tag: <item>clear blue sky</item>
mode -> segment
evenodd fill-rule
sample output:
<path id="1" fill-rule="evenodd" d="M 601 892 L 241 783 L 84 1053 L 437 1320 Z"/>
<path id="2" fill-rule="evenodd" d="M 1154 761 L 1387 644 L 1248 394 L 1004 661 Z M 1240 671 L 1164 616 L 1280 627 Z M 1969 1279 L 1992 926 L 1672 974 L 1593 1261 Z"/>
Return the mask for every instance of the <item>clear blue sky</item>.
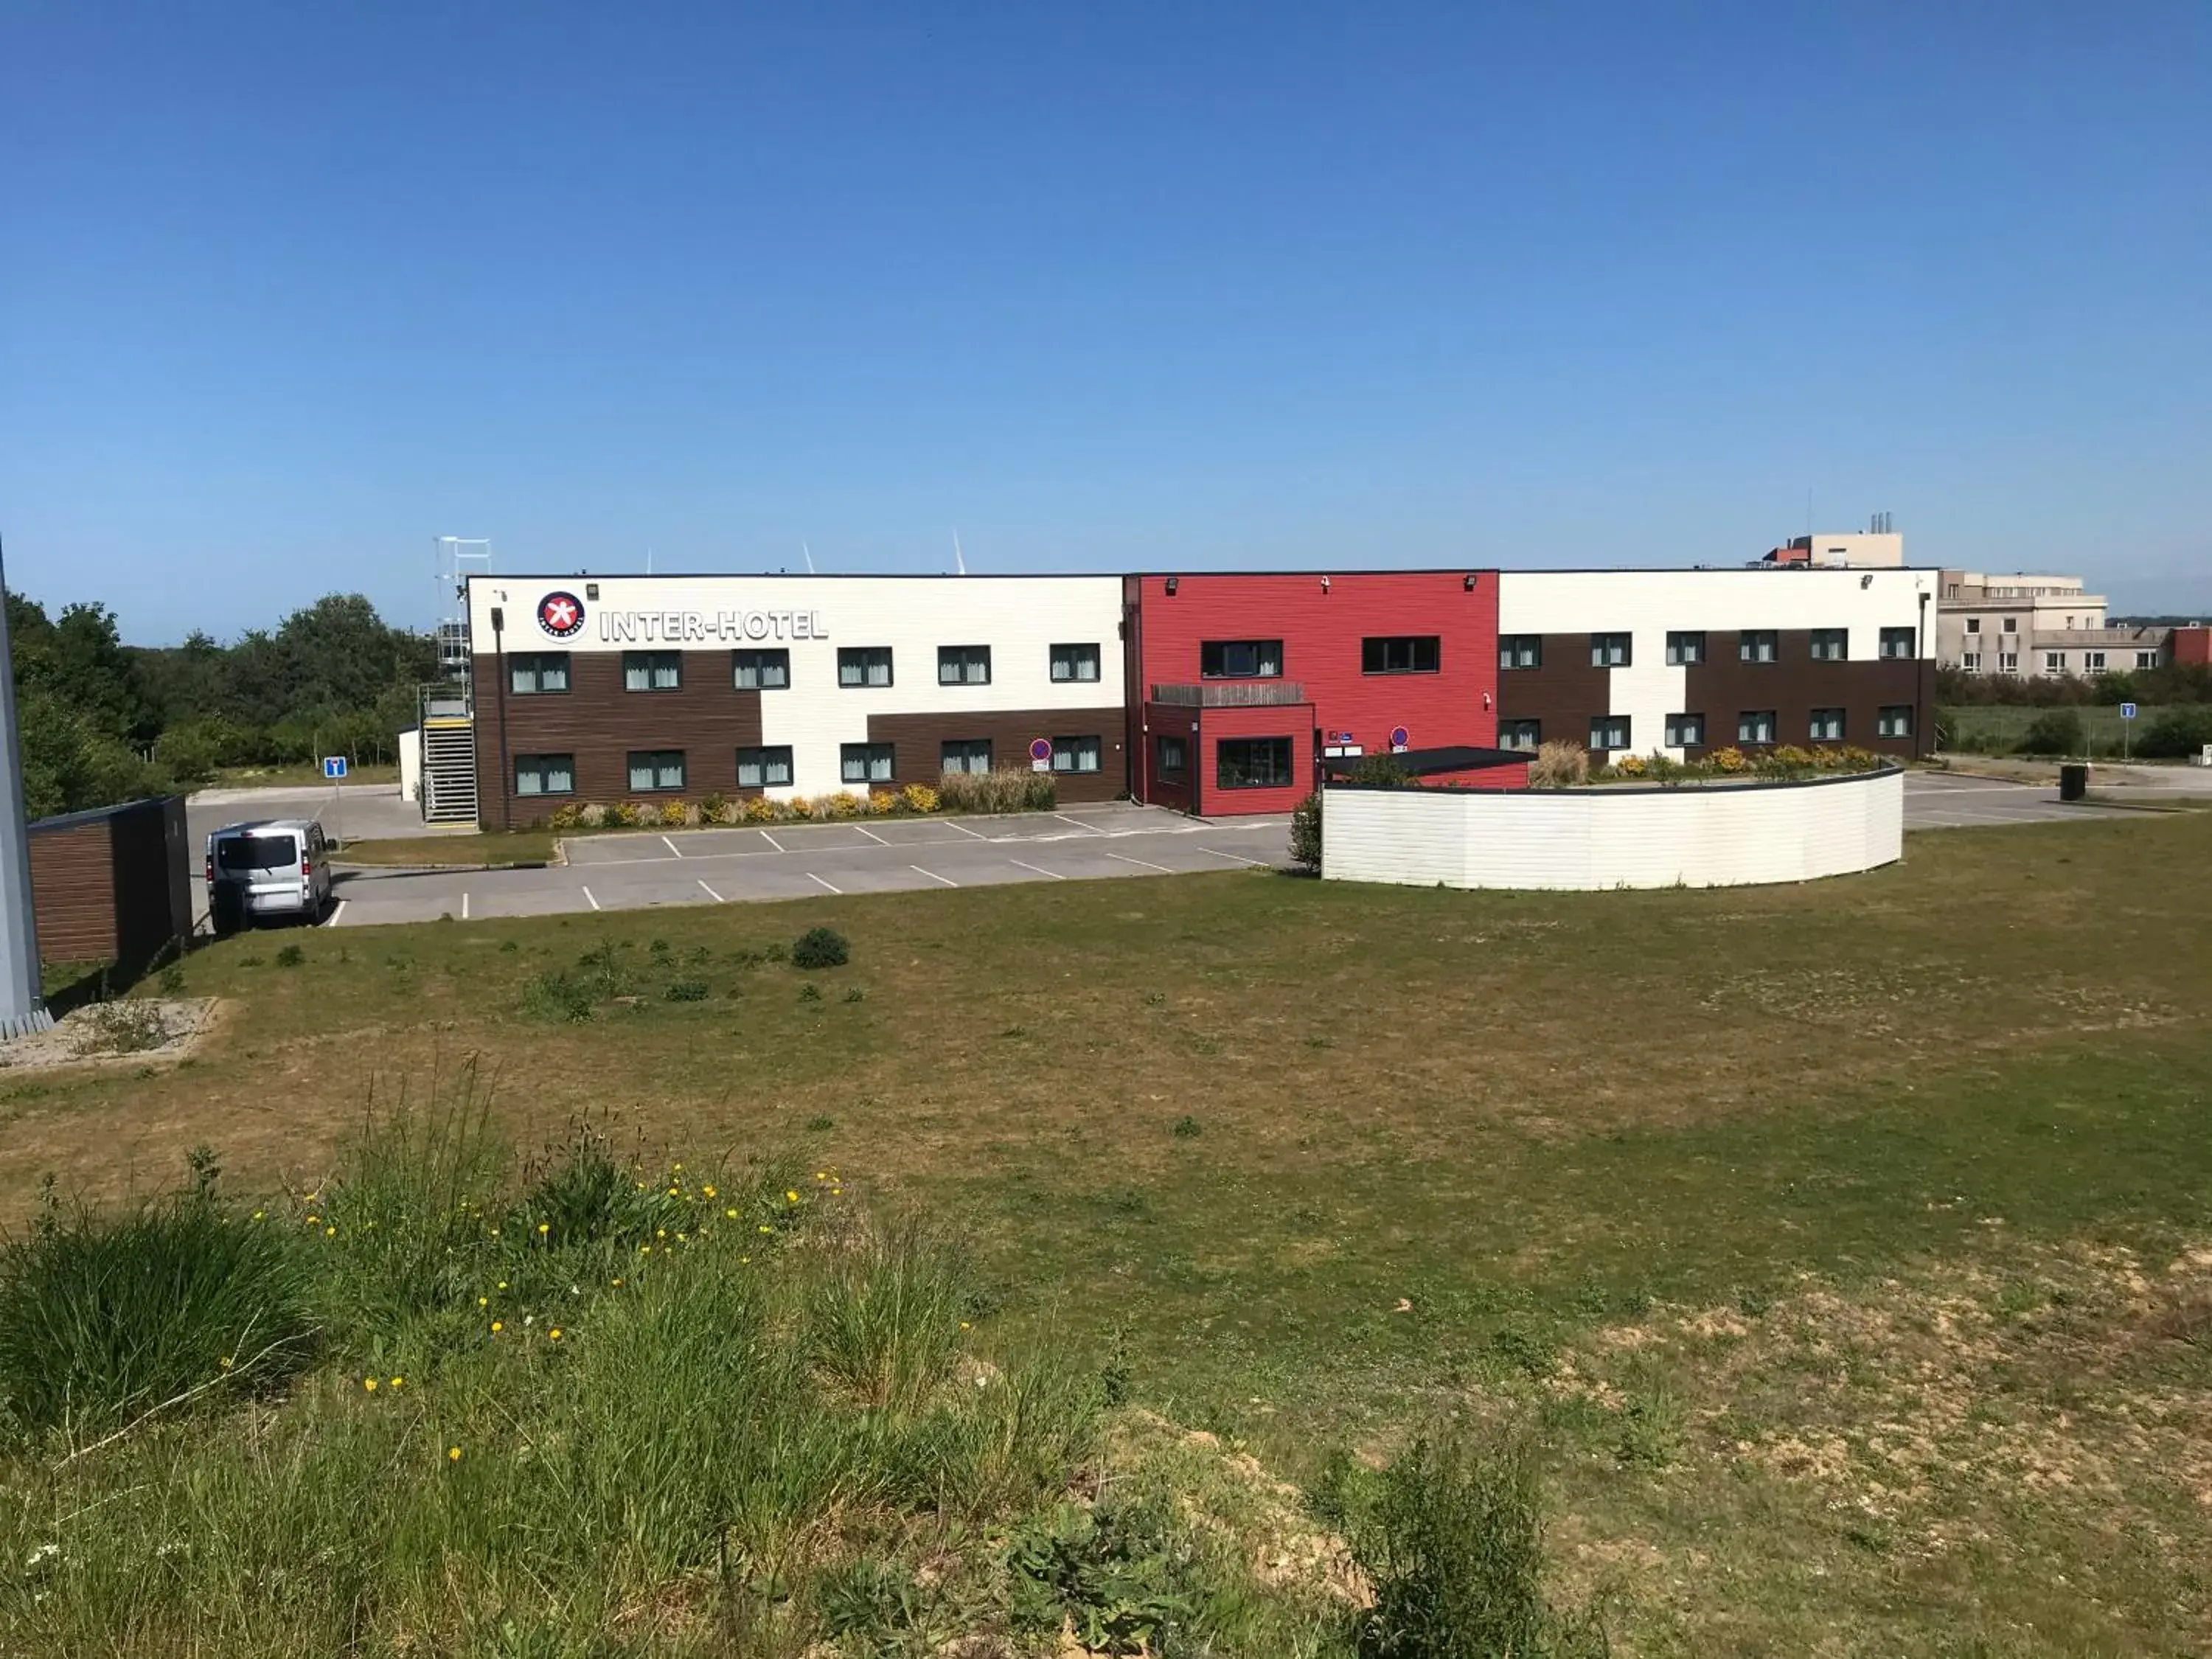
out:
<path id="1" fill-rule="evenodd" d="M 957 526 L 973 569 L 1439 562 L 1511 565 L 1735 562 L 1806 527 L 1848 528 L 1891 509 L 1915 562 L 2081 570 L 2127 607 L 2212 610 L 2212 14 L 2203 0 L 2089 3 L 1470 5 L 91 5 L 0 2 L 0 520 L 13 585 L 46 601 L 104 598 L 143 641 L 258 625 L 325 590 L 361 588 L 403 621 L 430 619 L 434 536 L 491 536 L 504 569 L 795 568 L 804 538 L 824 569 L 936 569 Z"/>

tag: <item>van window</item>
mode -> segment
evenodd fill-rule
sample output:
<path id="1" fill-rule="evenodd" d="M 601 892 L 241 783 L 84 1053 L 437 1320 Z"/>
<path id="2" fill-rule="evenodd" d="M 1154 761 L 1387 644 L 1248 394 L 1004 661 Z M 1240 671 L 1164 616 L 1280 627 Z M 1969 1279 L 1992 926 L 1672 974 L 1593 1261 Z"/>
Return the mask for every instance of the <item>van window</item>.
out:
<path id="1" fill-rule="evenodd" d="M 234 872 L 265 871 L 286 867 L 300 860 L 296 837 L 288 834 L 273 836 L 234 836 L 217 842 L 217 865 L 221 870 Z"/>

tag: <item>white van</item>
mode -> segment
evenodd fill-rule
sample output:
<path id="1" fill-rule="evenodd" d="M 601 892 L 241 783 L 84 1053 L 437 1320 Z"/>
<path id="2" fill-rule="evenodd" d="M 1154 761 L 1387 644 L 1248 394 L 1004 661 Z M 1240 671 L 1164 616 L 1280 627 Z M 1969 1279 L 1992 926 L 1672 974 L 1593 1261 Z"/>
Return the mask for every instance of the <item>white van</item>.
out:
<path id="1" fill-rule="evenodd" d="M 319 823 L 313 820 L 278 820 L 228 825 L 208 836 L 206 871 L 210 918 L 217 935 L 230 933 L 265 916 L 298 916 L 313 923 L 328 910 L 332 887 L 329 842 Z"/>

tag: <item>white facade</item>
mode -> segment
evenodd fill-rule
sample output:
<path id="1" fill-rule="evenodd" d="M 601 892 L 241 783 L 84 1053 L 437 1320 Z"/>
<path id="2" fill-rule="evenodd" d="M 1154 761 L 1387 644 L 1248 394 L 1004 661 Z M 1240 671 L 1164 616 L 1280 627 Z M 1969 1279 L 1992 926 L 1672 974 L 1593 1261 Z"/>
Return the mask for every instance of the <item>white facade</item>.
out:
<path id="1" fill-rule="evenodd" d="M 1632 637 L 1630 664 L 1610 670 L 1610 713 L 1631 717 L 1632 751 L 1683 758 L 1683 749 L 1663 744 L 1667 715 L 1689 708 L 1685 666 L 1667 661 L 1669 632 L 1717 634 L 1745 629 L 1801 630 L 1841 628 L 1848 632 L 1844 661 L 1878 659 L 1884 629 L 1912 629 L 1916 658 L 1933 654 L 1938 572 L 1926 569 L 1851 569 L 1801 567 L 1711 570 L 1510 571 L 1499 577 L 1499 635 L 1626 632 Z"/>
<path id="2" fill-rule="evenodd" d="M 1332 788 L 1323 794 L 1323 877 L 1327 878 L 1434 887 L 1601 890 L 1619 888 L 1698 887 L 1796 882 L 1864 870 L 1897 860 L 1902 853 L 1904 783 L 1899 769 L 1794 784 L 1506 792 Z"/>
<path id="3" fill-rule="evenodd" d="M 769 793 L 817 795 L 842 789 L 841 747 L 868 741 L 869 715 L 1121 708 L 1125 705 L 1119 576 L 517 576 L 471 578 L 468 613 L 474 653 L 567 652 L 577 655 L 672 648 L 696 653 L 781 648 L 789 651 L 790 686 L 760 692 L 761 744 L 793 749 L 793 783 Z M 838 652 L 848 647 L 890 650 L 890 684 L 841 684 Z M 989 682 L 939 683 L 939 647 L 988 647 Z M 1097 679 L 1052 678 L 1054 646 L 1096 647 Z M 574 600 L 581 613 L 565 634 L 540 611 L 556 595 Z M 1111 755 L 1124 741 L 1119 725 L 1098 732 L 1093 720 L 1080 735 L 1098 735 Z M 1026 764 L 1026 756 L 996 756 L 1000 765 Z"/>

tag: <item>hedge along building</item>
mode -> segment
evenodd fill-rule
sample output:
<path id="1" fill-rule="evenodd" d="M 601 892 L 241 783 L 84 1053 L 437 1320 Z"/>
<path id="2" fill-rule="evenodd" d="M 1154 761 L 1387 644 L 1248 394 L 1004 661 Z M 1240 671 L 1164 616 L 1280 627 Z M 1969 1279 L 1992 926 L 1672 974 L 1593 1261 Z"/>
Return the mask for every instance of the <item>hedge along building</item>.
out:
<path id="1" fill-rule="evenodd" d="M 477 576 L 467 581 L 478 821 L 490 827 L 531 823 L 566 803 L 825 794 L 936 783 L 945 770 L 1039 764 L 1055 774 L 1063 801 L 1109 800 L 1127 792 L 1120 578 L 1112 576 Z"/>
<path id="2" fill-rule="evenodd" d="M 1932 732 L 1936 601 L 1940 573 L 1929 569 L 1796 568 L 1775 568 L 1511 572 L 1501 578 L 1498 618 L 1498 744 L 1528 750 L 1553 739 L 1586 746 L 1594 762 L 1658 752 L 1677 760 L 1701 758 L 1721 748 L 1844 743 L 1905 759 L 1924 751 Z"/>

